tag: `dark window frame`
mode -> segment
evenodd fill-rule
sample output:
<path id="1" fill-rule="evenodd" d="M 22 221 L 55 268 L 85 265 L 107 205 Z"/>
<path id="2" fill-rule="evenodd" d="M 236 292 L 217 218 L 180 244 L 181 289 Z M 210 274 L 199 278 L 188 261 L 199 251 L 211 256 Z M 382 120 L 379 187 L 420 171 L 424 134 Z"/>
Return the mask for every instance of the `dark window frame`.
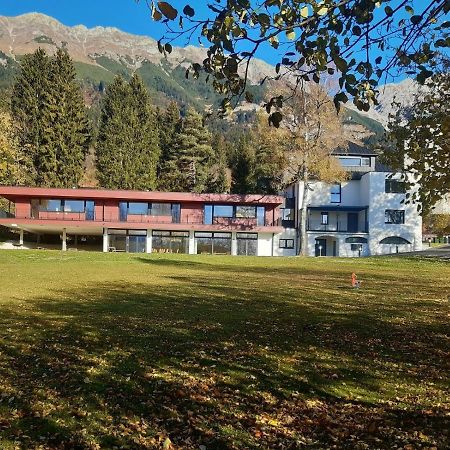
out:
<path id="1" fill-rule="evenodd" d="M 336 183 L 332 185 L 330 189 L 330 203 L 341 203 L 342 201 L 342 188 L 341 183 Z M 334 187 L 339 187 L 338 192 L 333 192 L 333 188 L 336 188 Z M 333 196 L 338 196 L 339 200 L 333 200 Z"/>
<path id="2" fill-rule="evenodd" d="M 385 224 L 397 224 L 395 225 L 404 224 L 405 222 L 405 211 L 403 210 L 387 209 L 385 211 Z"/>
<path id="3" fill-rule="evenodd" d="M 295 247 L 295 243 L 294 239 L 284 238 L 283 239 L 279 239 L 279 248 L 282 249 L 294 249 Z M 288 243 L 289 241 L 289 245 Z"/>
<path id="4" fill-rule="evenodd" d="M 405 194 L 406 192 L 406 184 L 404 181 L 395 179 L 387 178 L 385 180 L 385 193 L 401 194 Z"/>
<path id="5" fill-rule="evenodd" d="M 320 224 L 323 225 L 329 225 L 329 212 L 321 212 L 321 217 Z M 324 221 L 324 218 L 326 218 L 326 221 Z"/>

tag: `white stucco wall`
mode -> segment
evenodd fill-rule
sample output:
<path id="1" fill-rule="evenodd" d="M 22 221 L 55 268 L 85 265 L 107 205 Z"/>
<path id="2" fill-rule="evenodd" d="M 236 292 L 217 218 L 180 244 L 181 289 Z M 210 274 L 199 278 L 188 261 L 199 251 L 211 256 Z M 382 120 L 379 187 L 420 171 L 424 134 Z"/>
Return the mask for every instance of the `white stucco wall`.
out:
<path id="1" fill-rule="evenodd" d="M 281 233 L 275 234 L 273 240 L 273 256 L 297 256 L 297 251 L 296 247 L 297 245 L 297 229 L 286 229 Z M 294 249 L 280 249 L 279 244 L 280 239 L 290 239 L 294 240 Z"/>
<path id="2" fill-rule="evenodd" d="M 383 254 L 392 252 L 392 246 L 384 244 L 379 244 L 381 240 L 387 237 L 396 236 L 403 238 L 411 242 L 411 245 L 400 246 L 399 251 L 410 251 L 422 249 L 422 219 L 417 210 L 417 205 L 414 204 L 408 205 L 400 203 L 405 198 L 405 194 L 385 193 L 385 181 L 388 173 L 384 172 L 374 172 L 364 176 L 369 178 L 369 240 L 370 254 L 375 255 Z M 385 210 L 387 209 L 405 210 L 405 224 L 385 224 Z"/>

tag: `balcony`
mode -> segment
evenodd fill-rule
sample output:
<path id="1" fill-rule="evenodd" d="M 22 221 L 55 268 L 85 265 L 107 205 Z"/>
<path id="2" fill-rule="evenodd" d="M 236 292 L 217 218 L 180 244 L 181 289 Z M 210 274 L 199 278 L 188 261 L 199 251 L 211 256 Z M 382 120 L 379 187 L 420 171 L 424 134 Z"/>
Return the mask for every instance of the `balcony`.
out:
<path id="1" fill-rule="evenodd" d="M 325 205 L 323 206 L 313 206 L 308 208 L 307 225 L 307 231 L 316 232 L 347 233 L 368 233 L 368 224 L 367 207 L 363 206 L 361 207 L 339 206 Z"/>
<path id="2" fill-rule="evenodd" d="M 203 213 L 187 215 L 182 214 L 181 217 L 175 216 L 129 215 L 127 216 L 126 220 L 120 220 L 119 213 L 103 214 L 99 217 L 82 212 L 77 213 L 71 212 L 39 212 L 37 217 L 33 217 L 29 214 L 17 214 L 15 215 L 4 212 L 0 212 L 0 218 L 7 218 L 24 219 L 28 221 L 46 221 L 44 222 L 56 221 L 94 223 L 115 223 L 114 227 L 121 223 L 126 224 L 159 225 L 157 224 L 166 225 L 172 224 L 181 225 L 198 225 L 207 226 L 211 225 L 215 228 L 225 228 L 229 227 L 238 230 L 249 230 L 260 227 L 279 227 L 279 221 L 271 221 L 266 219 L 263 223 L 255 218 L 229 218 L 215 217 L 209 225 L 205 223 Z"/>

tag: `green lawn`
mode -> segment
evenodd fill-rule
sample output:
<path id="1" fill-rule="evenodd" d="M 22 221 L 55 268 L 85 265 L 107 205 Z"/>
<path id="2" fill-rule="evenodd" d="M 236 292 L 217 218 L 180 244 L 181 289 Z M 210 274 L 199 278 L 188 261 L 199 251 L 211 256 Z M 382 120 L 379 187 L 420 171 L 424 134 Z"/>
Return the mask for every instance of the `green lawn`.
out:
<path id="1" fill-rule="evenodd" d="M 259 448 L 268 449 L 322 448 L 388 449 L 449 448 L 448 338 L 450 265 L 444 262 L 393 258 L 345 259 L 309 258 L 256 258 L 160 255 L 138 255 L 15 250 L 0 252 L 0 449 L 137 449 L 158 448 L 203 449 Z M 364 281 L 362 290 L 353 290 L 349 287 L 352 270 Z"/>

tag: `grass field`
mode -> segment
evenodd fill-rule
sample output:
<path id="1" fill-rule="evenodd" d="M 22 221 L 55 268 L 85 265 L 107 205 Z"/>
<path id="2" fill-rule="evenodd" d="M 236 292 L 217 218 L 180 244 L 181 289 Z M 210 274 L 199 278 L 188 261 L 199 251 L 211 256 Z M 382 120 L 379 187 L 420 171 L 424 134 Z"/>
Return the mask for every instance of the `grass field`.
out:
<path id="1" fill-rule="evenodd" d="M 1 251 L 0 256 L 0 449 L 145 449 L 149 448 L 212 449 L 374 448 L 433 449 L 449 447 L 448 339 L 450 264 L 442 262 L 390 258 L 346 259 L 259 258 L 83 253 L 65 253 L 49 251 Z M 364 281 L 362 290 L 349 288 L 352 270 Z"/>

